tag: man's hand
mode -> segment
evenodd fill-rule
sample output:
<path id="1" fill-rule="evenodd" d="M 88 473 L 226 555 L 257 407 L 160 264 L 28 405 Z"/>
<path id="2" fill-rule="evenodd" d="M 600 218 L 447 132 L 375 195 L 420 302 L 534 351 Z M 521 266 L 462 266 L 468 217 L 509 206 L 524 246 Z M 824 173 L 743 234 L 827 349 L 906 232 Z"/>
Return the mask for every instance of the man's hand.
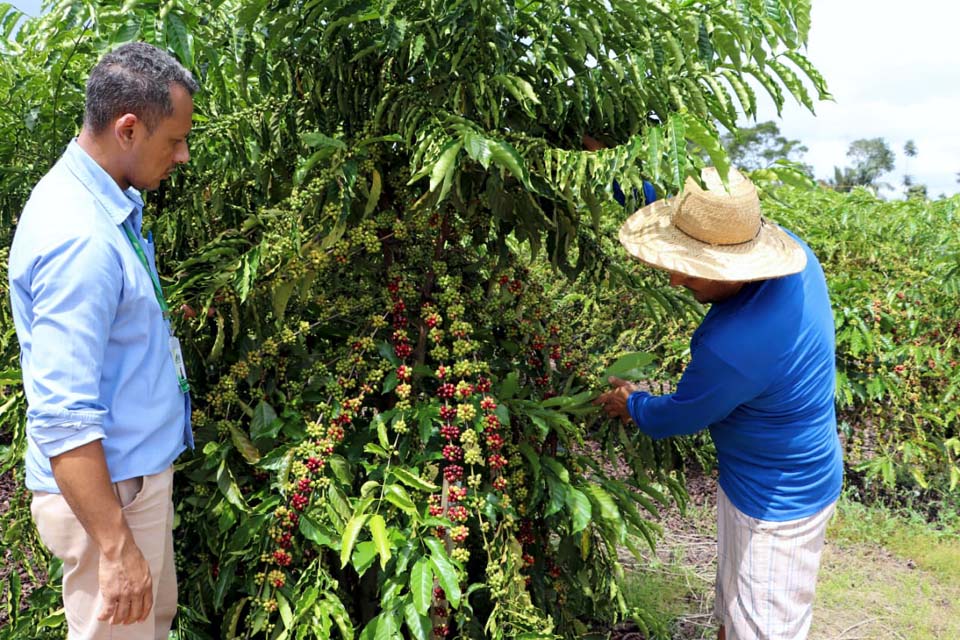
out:
<path id="1" fill-rule="evenodd" d="M 149 565 L 143 556 L 124 517 L 119 499 L 114 492 L 100 440 L 96 440 L 49 459 L 53 474 L 64 498 L 83 527 L 100 548 L 99 585 L 104 602 L 97 619 L 114 624 L 131 624 L 145 620 L 153 607 L 152 578 Z"/>
<path id="2" fill-rule="evenodd" d="M 101 553 L 98 578 L 103 604 L 98 615 L 99 621 L 107 621 L 111 624 L 130 624 L 140 622 L 146 619 L 153 606 L 152 579 L 149 565 L 131 537 L 129 541 L 118 553 L 111 556 Z"/>
<path id="3" fill-rule="evenodd" d="M 628 423 L 633 422 L 627 407 L 627 400 L 632 393 L 644 390 L 639 385 L 611 376 L 607 380 L 612 385 L 612 389 L 600 395 L 592 404 L 601 406 L 604 412 L 611 418 L 619 418 L 623 421 Z"/>

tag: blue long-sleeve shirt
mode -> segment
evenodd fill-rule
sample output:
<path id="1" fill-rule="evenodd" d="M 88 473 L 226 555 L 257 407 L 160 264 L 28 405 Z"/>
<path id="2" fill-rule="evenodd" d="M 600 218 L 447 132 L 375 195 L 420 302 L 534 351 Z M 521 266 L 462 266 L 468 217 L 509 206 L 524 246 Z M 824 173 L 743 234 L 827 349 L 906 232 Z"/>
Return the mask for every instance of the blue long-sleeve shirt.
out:
<path id="1" fill-rule="evenodd" d="M 823 271 L 809 247 L 793 236 L 805 249 L 808 261 L 804 271 L 787 277 L 745 284 L 734 297 L 713 305 L 691 339 L 691 359 L 674 393 L 657 397 L 637 391 L 628 398 L 629 413 L 643 432 L 657 439 L 675 435 L 690 434 L 708 426 L 717 450 L 720 484 L 733 504 L 748 516 L 771 521 L 792 520 L 816 513 L 839 497 L 842 481 L 842 461 L 835 416 L 835 339 L 833 318 Z"/>
<path id="2" fill-rule="evenodd" d="M 48 459 L 100 439 L 112 481 L 161 472 L 188 446 L 193 447 L 189 395 L 181 392 L 170 349 L 168 323 L 164 318 L 150 277 L 122 228 L 124 224 L 140 237 L 143 201 L 136 189 L 121 190 L 117 184 L 74 140 L 54 167 L 36 186 L 19 220 L 9 259 L 12 311 L 20 345 L 24 385 L 28 403 L 27 424 L 26 485 L 33 490 L 59 493 Z M 152 242 L 140 239 L 152 271 L 156 274 Z"/>

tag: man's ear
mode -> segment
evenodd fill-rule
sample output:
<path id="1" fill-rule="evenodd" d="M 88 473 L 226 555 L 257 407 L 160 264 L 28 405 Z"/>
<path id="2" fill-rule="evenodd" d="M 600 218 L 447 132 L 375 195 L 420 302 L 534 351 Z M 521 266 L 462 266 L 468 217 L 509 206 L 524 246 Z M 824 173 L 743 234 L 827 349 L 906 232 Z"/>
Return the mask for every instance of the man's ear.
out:
<path id="1" fill-rule="evenodd" d="M 139 134 L 137 125 L 139 120 L 135 114 L 128 113 L 119 117 L 114 123 L 114 133 L 118 144 L 125 150 L 131 147 L 135 138 Z"/>

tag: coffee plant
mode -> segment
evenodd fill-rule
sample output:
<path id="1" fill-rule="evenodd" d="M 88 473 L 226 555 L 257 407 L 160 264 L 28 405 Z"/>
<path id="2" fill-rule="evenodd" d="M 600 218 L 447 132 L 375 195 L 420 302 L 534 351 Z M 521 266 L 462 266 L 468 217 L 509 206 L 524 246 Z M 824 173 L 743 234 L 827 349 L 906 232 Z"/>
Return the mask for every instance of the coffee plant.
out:
<path id="1" fill-rule="evenodd" d="M 658 277 L 625 263 L 611 232 L 625 215 L 609 196 L 614 177 L 630 192 L 645 180 L 672 194 L 703 160 L 727 167 L 716 126 L 734 130 L 738 112 L 756 114 L 752 77 L 781 105 L 787 92 L 806 105 L 828 96 L 822 79 L 801 52 L 809 27 L 809 3 L 790 0 L 711 3 L 625 0 L 554 2 L 266 0 L 106 2 L 57 0 L 40 19 L 23 21 L 8 5 L 1 8 L 0 212 L 4 245 L 29 190 L 80 127 L 84 77 L 102 52 L 137 38 L 168 48 L 200 79 L 190 165 L 148 198 L 147 223 L 159 245 L 163 277 L 191 372 L 197 449 L 177 461 L 176 538 L 182 602 L 178 638 L 556 638 L 600 634 L 622 617 L 646 618 L 623 604 L 618 550 L 655 542 L 657 505 L 683 499 L 676 449 L 599 418 L 590 404 L 606 372 L 641 376 L 651 347 L 671 338 L 670 323 L 691 313 L 690 302 L 659 290 Z M 5 470 L 17 469 L 24 444 L 23 400 L 9 315 L 3 320 Z M 8 634 L 57 632 L 56 585 L 36 590 L 22 613 L 19 590 L 7 589 Z M 23 497 L 5 516 L 5 547 L 36 574 L 46 558 L 32 535 Z M 588 437 L 629 462 L 615 477 L 582 444 Z M 579 148 L 585 132 L 605 137 L 609 148 L 590 153 Z M 784 166 L 777 176 L 789 182 L 798 175 Z"/>

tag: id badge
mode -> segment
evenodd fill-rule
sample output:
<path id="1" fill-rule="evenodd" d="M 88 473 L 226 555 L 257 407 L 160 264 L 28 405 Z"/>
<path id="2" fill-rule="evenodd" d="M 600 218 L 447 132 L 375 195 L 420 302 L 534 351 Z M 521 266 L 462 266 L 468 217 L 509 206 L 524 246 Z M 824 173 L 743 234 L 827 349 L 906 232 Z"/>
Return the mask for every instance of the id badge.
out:
<path id="1" fill-rule="evenodd" d="M 189 383 L 187 379 L 185 367 L 183 360 L 181 348 L 178 338 L 174 336 L 169 336 L 169 349 L 174 363 L 178 381 L 178 385 L 183 393 L 189 392 Z"/>

